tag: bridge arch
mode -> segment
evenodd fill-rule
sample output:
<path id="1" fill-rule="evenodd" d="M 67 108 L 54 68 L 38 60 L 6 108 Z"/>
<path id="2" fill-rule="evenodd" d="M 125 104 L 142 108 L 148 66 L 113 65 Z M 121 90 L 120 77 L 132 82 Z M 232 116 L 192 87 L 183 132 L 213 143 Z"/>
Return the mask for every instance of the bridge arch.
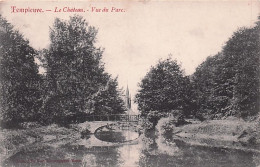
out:
<path id="1" fill-rule="evenodd" d="M 140 115 L 135 115 L 119 114 L 114 114 L 110 115 L 91 115 L 86 117 L 86 120 L 89 121 L 107 121 L 124 122 L 138 122 L 140 117 Z"/>

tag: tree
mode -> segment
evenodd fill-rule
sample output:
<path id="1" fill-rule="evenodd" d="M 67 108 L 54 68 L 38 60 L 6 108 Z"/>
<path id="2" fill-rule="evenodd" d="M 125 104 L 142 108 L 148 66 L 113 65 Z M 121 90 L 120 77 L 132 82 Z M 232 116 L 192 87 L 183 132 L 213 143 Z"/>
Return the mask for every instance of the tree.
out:
<path id="1" fill-rule="evenodd" d="M 92 99 L 94 103 L 93 104 L 93 110 L 95 111 L 94 113 L 98 115 L 102 115 L 121 114 L 125 112 L 126 110 L 124 102 L 121 97 L 122 97 L 122 91 L 118 90 L 118 87 L 117 78 L 115 79 L 111 79 L 109 80 L 104 88 L 99 90 L 98 92 L 94 94 Z"/>
<path id="2" fill-rule="evenodd" d="M 172 60 L 169 58 L 165 60 L 160 60 L 156 66 L 151 68 L 150 70 L 142 80 L 139 86 L 140 88 L 136 96 L 136 101 L 138 104 L 138 108 L 142 113 L 143 115 L 147 115 L 150 111 L 167 112 L 174 110 L 179 109 L 187 111 L 189 104 L 189 96 L 190 87 L 189 78 L 185 76 L 179 65 L 178 65 L 176 60 Z"/>
<path id="3" fill-rule="evenodd" d="M 9 127 L 25 121 L 34 121 L 38 119 L 38 110 L 41 105 L 41 94 L 39 86 L 41 85 L 41 79 L 38 73 L 38 69 L 37 65 L 34 61 L 34 59 L 36 52 L 33 48 L 29 46 L 29 42 L 23 38 L 23 37 L 18 31 L 14 30 L 13 26 L 9 23 L 0 15 L 0 57 L 0 99 L 1 121 L 3 126 Z"/>
<path id="4" fill-rule="evenodd" d="M 69 21 L 63 21 L 57 18 L 51 31 L 50 34 L 51 43 L 49 49 L 43 51 L 43 60 L 46 70 L 46 91 L 43 108 L 42 108 L 44 115 L 49 115 L 49 121 L 54 121 L 63 120 L 64 117 L 76 115 L 80 115 L 95 112 L 93 104 L 93 95 L 103 89 L 109 81 L 110 77 L 104 70 L 104 66 L 101 61 L 103 50 L 100 48 L 95 47 L 97 31 L 94 27 L 88 25 L 88 23 L 80 16 L 72 16 Z"/>
<path id="5" fill-rule="evenodd" d="M 194 95 L 193 98 L 197 99 L 195 100 L 197 104 L 197 115 L 203 114 L 204 116 L 209 117 L 213 116 L 218 113 L 221 113 L 221 109 L 227 104 L 229 98 L 227 89 L 228 84 L 225 84 L 224 80 L 220 79 L 219 76 L 219 72 L 221 72 L 221 67 L 223 60 L 223 54 L 220 53 L 212 57 L 208 57 L 205 62 L 204 62 L 200 65 L 197 68 L 194 74 L 191 77 L 193 88 Z M 223 87 L 219 85 L 223 82 Z"/>
<path id="6" fill-rule="evenodd" d="M 260 102 L 259 104 L 260 96 L 260 56 L 260 27 L 259 22 L 255 27 L 251 28 L 242 28 L 237 31 L 233 35 L 229 40 L 226 45 L 223 49 L 223 54 L 225 55 L 224 60 L 223 67 L 229 67 L 230 74 L 227 78 L 232 81 L 232 94 L 230 94 L 231 98 L 227 109 L 232 112 L 229 114 L 240 116 L 244 118 L 256 115 L 259 111 Z M 223 110 L 227 112 L 226 108 Z"/>
<path id="7" fill-rule="evenodd" d="M 214 117 L 219 118 L 230 116 L 236 116 L 245 118 L 249 116 L 255 116 L 259 111 L 259 98 L 260 93 L 259 88 L 260 82 L 260 78 L 259 74 L 260 70 L 260 47 L 259 38 L 260 40 L 259 21 L 256 26 L 252 28 L 241 28 L 236 32 L 233 35 L 228 41 L 219 54 L 209 58 L 198 67 L 192 78 L 197 103 L 199 107 L 199 112 L 212 118 Z"/>

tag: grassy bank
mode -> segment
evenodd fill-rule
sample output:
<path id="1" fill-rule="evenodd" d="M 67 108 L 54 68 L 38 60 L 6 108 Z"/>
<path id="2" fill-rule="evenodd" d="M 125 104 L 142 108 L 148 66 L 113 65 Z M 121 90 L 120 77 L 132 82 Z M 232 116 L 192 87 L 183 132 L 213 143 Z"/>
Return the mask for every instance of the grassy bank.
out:
<path id="1" fill-rule="evenodd" d="M 93 134 L 97 128 L 110 124 L 112 125 L 119 126 L 120 123 L 110 122 L 104 122 L 99 121 L 95 122 L 86 122 L 78 124 L 72 124 L 67 127 L 62 127 L 54 124 L 47 126 L 41 126 L 33 123 L 29 123 L 29 125 L 23 126 L 19 129 L 12 130 L 10 129 L 0 129 L 0 162 L 7 160 L 14 155 L 20 152 L 33 153 L 41 152 L 43 150 L 49 150 L 48 153 L 52 153 L 53 149 L 56 151 L 55 156 L 58 152 L 62 152 L 68 148 L 79 147 L 83 146 L 85 147 L 92 146 L 115 145 L 114 143 L 108 143 L 99 140 L 95 138 Z M 66 153 L 60 153 L 59 157 L 60 156 L 68 155 Z"/>
<path id="2" fill-rule="evenodd" d="M 80 134 L 77 128 L 69 128 L 61 127 L 55 124 L 51 124 L 53 125 L 45 126 L 30 127 L 19 129 L 14 130 L 6 129 L 1 129 L 0 136 L 0 151 L 1 153 L 0 158 L 1 162 L 6 159 L 20 151 L 24 149 L 26 149 L 30 151 L 37 151 L 37 149 L 40 149 L 47 146 L 50 147 L 57 147 L 60 145 L 64 145 L 64 144 L 72 142 L 80 138 Z"/>
<path id="3" fill-rule="evenodd" d="M 202 122 L 196 121 L 192 121 L 188 124 L 181 126 L 175 126 L 175 123 L 169 118 L 162 118 L 158 123 L 157 128 L 160 134 L 164 135 L 167 138 L 172 140 L 176 139 L 181 140 L 193 145 L 202 145 L 214 147 L 232 148 L 237 149 L 249 150 L 257 152 L 260 152 L 260 123 L 257 121 L 250 122 L 246 122 L 242 120 L 236 119 L 235 118 L 223 120 L 214 120 Z"/>

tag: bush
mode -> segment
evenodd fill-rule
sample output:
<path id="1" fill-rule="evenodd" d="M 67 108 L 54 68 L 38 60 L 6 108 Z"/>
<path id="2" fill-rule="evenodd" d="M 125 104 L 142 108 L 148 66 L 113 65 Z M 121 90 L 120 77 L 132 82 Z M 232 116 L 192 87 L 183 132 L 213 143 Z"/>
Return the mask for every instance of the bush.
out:
<path id="1" fill-rule="evenodd" d="M 82 140 L 84 138 L 86 138 L 86 139 L 90 137 L 91 131 L 87 129 L 85 129 L 85 130 L 81 132 L 81 136 Z"/>
<path id="2" fill-rule="evenodd" d="M 139 121 L 139 125 L 138 129 L 140 129 L 142 131 L 149 130 L 153 128 L 153 124 L 149 121 L 146 119 L 142 117 Z"/>
<path id="3" fill-rule="evenodd" d="M 156 126 L 156 129 L 160 132 L 158 133 L 164 135 L 166 134 L 170 134 L 173 130 L 173 129 L 175 126 L 175 121 L 171 119 L 173 117 L 169 117 L 165 118 L 161 118 L 158 122 Z"/>
<path id="4" fill-rule="evenodd" d="M 163 113 L 156 111 L 152 111 L 148 113 L 147 117 L 148 121 L 152 123 L 153 126 L 152 126 L 154 129 L 160 119 L 163 117 L 166 117 L 167 115 L 167 113 Z"/>

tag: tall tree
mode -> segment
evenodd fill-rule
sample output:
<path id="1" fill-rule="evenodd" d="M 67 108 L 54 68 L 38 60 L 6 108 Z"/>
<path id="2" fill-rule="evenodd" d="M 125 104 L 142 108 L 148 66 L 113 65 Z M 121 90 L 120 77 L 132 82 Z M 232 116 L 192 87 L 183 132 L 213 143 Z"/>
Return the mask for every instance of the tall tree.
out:
<path id="1" fill-rule="evenodd" d="M 177 109 L 186 110 L 188 106 L 189 100 L 188 96 L 190 89 L 189 78 L 185 76 L 179 65 L 178 65 L 176 60 L 172 60 L 169 58 L 165 60 L 160 60 L 157 65 L 151 68 L 150 70 L 142 80 L 140 84 L 139 83 L 140 88 L 136 96 L 136 102 L 138 103 L 138 107 L 144 116 L 149 113 L 149 111 L 169 112 L 169 111 Z"/>
<path id="2" fill-rule="evenodd" d="M 230 114 L 236 115 L 244 117 L 256 115 L 259 112 L 260 88 L 260 29 L 259 20 L 258 23 L 255 27 L 251 28 L 242 28 L 237 31 L 233 35 L 229 40 L 226 45 L 223 49 L 223 54 L 225 55 L 223 65 L 224 67 L 228 67 L 228 71 L 230 71 L 230 73 L 226 78 L 232 81 L 230 85 L 230 90 L 232 90 L 231 99 L 227 108 L 231 113 Z M 228 111 L 224 109 L 226 113 Z M 222 72 L 222 73 L 224 77 L 223 70 Z"/>
<path id="3" fill-rule="evenodd" d="M 67 116 L 93 112 L 93 102 L 92 95 L 96 93 L 101 89 L 103 89 L 110 79 L 110 76 L 104 71 L 104 67 L 101 61 L 103 50 L 100 48 L 95 47 L 97 31 L 94 27 L 88 25 L 88 23 L 80 16 L 73 16 L 67 21 L 63 21 L 57 18 L 51 31 L 50 34 L 51 43 L 49 49 L 43 52 L 46 71 L 46 93 L 43 108 L 43 112 L 47 115 L 49 115 L 50 121 L 59 119 Z"/>
<path id="4" fill-rule="evenodd" d="M 193 76 L 193 82 L 196 94 L 196 99 L 201 113 L 218 118 L 230 116 L 236 116 L 245 118 L 249 116 L 255 116 L 259 111 L 259 100 L 260 90 L 259 92 L 260 78 L 259 74 L 260 70 L 260 42 L 259 20 L 255 27 L 251 28 L 241 28 L 236 32 L 233 35 L 228 41 L 221 52 L 217 55 L 209 58 L 199 66 Z"/>
<path id="5" fill-rule="evenodd" d="M 28 121 L 34 121 L 38 119 L 38 110 L 41 104 L 41 96 L 39 86 L 41 82 L 40 75 L 39 77 L 37 64 L 33 61 L 36 53 L 34 49 L 29 46 L 29 42 L 23 38 L 23 37 L 18 31 L 14 30 L 13 26 L 9 23 L 0 15 L 0 81 L 0 99 L 1 121 L 3 125 L 11 126 L 21 122 Z"/>
<path id="6" fill-rule="evenodd" d="M 224 80 L 220 79 L 219 76 L 219 72 L 220 72 L 223 60 L 223 54 L 220 53 L 212 57 L 208 57 L 205 62 L 198 66 L 195 72 L 192 76 L 191 78 L 193 87 L 193 91 L 194 93 L 193 98 L 195 98 L 197 103 L 197 115 L 202 114 L 207 117 L 209 117 L 213 116 L 218 113 L 221 113 L 221 109 L 227 105 L 229 97 L 229 92 L 227 88 L 228 84 L 223 83 Z M 226 89 L 221 86 L 221 82 L 223 85 Z"/>

